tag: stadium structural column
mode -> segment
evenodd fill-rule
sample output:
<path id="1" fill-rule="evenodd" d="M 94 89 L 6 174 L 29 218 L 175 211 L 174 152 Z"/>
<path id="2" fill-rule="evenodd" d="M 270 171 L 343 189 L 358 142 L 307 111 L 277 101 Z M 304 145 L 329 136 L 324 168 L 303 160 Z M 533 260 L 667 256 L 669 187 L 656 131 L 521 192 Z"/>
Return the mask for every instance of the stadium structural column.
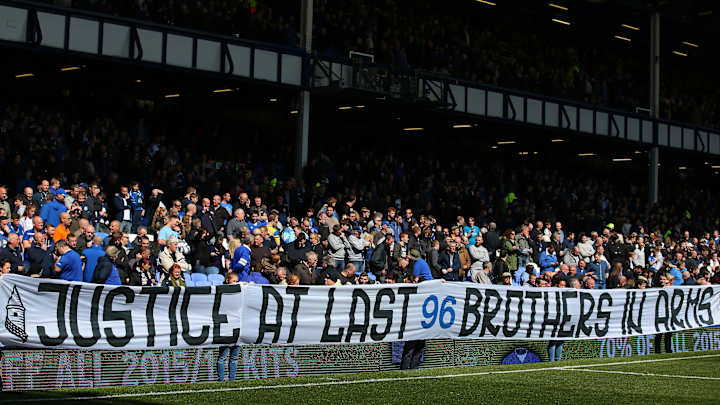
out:
<path id="1" fill-rule="evenodd" d="M 303 65 L 303 85 L 297 96 L 297 101 L 298 117 L 296 135 L 296 145 L 295 176 L 298 181 L 302 180 L 304 168 L 307 164 L 309 149 L 309 132 L 310 92 L 310 64 L 308 63 L 312 48 L 313 5 L 313 0 L 301 0 L 301 30 L 300 34 L 301 48 L 306 52 L 305 61 Z"/>
<path id="2" fill-rule="evenodd" d="M 659 118 L 660 101 L 660 16 L 659 12 L 652 12 L 650 19 L 650 82 L 650 105 L 651 113 L 654 118 Z M 649 204 L 653 205 L 658 202 L 659 168 L 659 147 L 655 145 L 650 147 L 649 154 Z"/>

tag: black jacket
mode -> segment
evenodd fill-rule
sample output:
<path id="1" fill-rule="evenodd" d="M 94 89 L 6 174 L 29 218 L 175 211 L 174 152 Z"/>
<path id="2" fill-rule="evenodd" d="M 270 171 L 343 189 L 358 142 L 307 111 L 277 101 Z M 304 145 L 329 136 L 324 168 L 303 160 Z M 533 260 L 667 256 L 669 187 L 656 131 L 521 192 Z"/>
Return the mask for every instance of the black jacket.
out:
<path id="1" fill-rule="evenodd" d="M 488 250 L 490 257 L 494 257 L 496 250 L 500 247 L 500 243 L 499 236 L 496 231 L 488 231 L 484 237 L 484 244 Z"/>
<path id="2" fill-rule="evenodd" d="M 4 248 L 0 249 L 0 261 L 9 260 L 11 264 L 11 272 L 15 274 L 20 274 L 17 266 L 23 266 L 23 261 L 21 249 L 19 246 L 17 249 L 11 249 L 9 246 Z M 28 269 L 23 269 L 24 274 Z"/>
<path id="3" fill-rule="evenodd" d="M 37 246 L 34 245 L 26 251 L 26 260 L 30 267 L 24 270 L 26 275 L 39 274 L 45 278 L 50 278 L 54 276 L 54 259 L 50 250 L 44 250 Z"/>
<path id="4" fill-rule="evenodd" d="M 134 210 L 134 206 L 130 197 L 128 197 L 124 203 L 122 196 L 114 196 L 113 199 L 113 207 L 115 212 L 114 219 L 117 220 L 122 221 L 125 208 L 130 210 L 130 218 L 132 221 L 132 215 Z"/>
<path id="5" fill-rule="evenodd" d="M 287 257 L 287 261 L 293 266 L 298 264 L 305 259 L 305 254 L 311 250 L 310 246 L 308 241 L 306 241 L 304 247 L 299 247 L 298 241 L 296 241 L 286 246 Z"/>
<path id="6" fill-rule="evenodd" d="M 101 284 L 105 284 L 105 283 L 112 273 L 113 266 L 113 262 L 106 256 L 100 256 L 98 260 L 97 264 L 93 272 L 93 275 L 91 281 L 92 283 Z M 121 281 L 125 284 L 124 278 L 121 275 Z"/>

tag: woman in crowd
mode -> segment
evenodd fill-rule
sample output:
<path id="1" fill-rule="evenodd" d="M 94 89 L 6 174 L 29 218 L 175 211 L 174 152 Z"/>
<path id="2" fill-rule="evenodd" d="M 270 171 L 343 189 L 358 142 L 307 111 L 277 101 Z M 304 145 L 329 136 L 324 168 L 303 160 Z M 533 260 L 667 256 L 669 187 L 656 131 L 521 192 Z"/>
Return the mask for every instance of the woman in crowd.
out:
<path id="1" fill-rule="evenodd" d="M 171 266 L 170 271 L 170 276 L 163 281 L 163 287 L 185 287 L 186 283 L 184 279 L 180 265 L 176 263 Z"/>

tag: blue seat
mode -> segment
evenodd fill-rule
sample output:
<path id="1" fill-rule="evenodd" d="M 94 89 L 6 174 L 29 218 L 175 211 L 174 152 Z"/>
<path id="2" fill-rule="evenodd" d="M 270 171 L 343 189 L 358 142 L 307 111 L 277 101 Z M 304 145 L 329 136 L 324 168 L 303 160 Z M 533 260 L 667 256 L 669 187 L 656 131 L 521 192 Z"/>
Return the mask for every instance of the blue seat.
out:
<path id="1" fill-rule="evenodd" d="M 376 281 L 376 276 L 371 272 L 366 273 L 368 274 L 368 278 L 373 281 Z"/>
<path id="2" fill-rule="evenodd" d="M 191 276 L 192 281 L 196 282 L 197 283 L 199 281 L 207 281 L 207 275 L 203 273 L 193 273 Z"/>
<path id="3" fill-rule="evenodd" d="M 194 283 L 194 286 L 198 287 L 207 286 L 212 286 L 212 284 L 210 281 L 206 280 L 202 280 Z"/>
<path id="4" fill-rule="evenodd" d="M 208 280 L 209 281 L 214 285 L 221 285 L 224 283 L 225 279 L 223 275 L 219 274 L 212 274 L 207 276 Z"/>
<path id="5" fill-rule="evenodd" d="M 190 279 L 186 279 L 185 282 L 187 287 L 192 287 L 196 285 L 195 282 L 194 282 Z"/>

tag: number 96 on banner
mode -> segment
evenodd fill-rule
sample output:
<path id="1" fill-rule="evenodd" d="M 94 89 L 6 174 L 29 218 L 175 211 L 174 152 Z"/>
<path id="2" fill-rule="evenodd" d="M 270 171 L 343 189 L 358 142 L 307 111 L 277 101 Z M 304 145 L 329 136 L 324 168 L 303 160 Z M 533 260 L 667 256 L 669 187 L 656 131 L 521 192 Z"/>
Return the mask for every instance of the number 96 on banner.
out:
<path id="1" fill-rule="evenodd" d="M 442 329 L 447 329 L 451 327 L 455 320 L 455 311 L 454 307 L 457 302 L 455 297 L 447 296 L 440 302 L 438 297 L 434 295 L 430 295 L 425 300 L 422 306 L 423 317 L 426 319 L 421 322 L 422 327 L 426 329 L 433 327 L 436 321 Z"/>

